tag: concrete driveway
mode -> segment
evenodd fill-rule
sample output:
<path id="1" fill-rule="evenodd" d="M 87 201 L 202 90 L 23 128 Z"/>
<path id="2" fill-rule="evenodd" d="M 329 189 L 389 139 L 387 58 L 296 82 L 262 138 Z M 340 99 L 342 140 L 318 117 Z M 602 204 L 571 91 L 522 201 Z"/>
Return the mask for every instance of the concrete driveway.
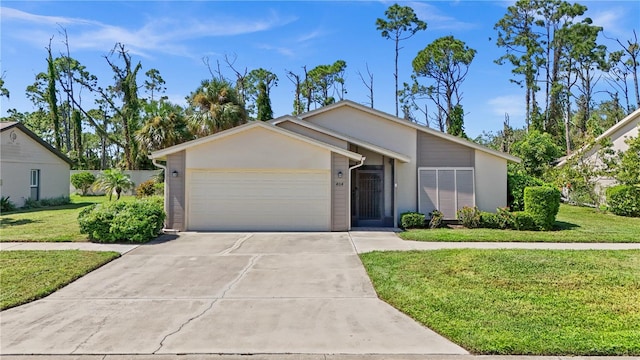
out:
<path id="1" fill-rule="evenodd" d="M 465 350 L 415 322 L 378 298 L 355 251 L 349 233 L 182 233 L 177 239 L 141 246 L 44 299 L 2 312 L 0 316 L 0 354 L 279 354 L 289 353 L 310 354 L 468 354 Z"/>

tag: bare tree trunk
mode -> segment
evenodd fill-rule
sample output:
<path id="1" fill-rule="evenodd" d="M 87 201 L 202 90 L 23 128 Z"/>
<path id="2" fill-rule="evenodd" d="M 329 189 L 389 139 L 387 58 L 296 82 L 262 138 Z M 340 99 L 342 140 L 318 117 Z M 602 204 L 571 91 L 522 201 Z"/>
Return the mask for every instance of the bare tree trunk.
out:
<path id="1" fill-rule="evenodd" d="M 368 81 L 365 81 L 364 77 L 360 71 L 358 71 L 358 74 L 364 85 L 367 88 L 369 92 L 368 98 L 369 98 L 370 107 L 374 109 L 374 92 L 373 88 L 374 86 L 373 75 L 370 71 L 367 63 L 366 66 L 368 77 Z"/>
<path id="2" fill-rule="evenodd" d="M 399 114 L 398 83 L 398 70 L 399 48 L 399 40 L 396 36 L 395 47 L 395 70 L 394 74 L 395 84 L 395 91 L 394 95 L 395 99 L 395 115 L 397 118 Z"/>

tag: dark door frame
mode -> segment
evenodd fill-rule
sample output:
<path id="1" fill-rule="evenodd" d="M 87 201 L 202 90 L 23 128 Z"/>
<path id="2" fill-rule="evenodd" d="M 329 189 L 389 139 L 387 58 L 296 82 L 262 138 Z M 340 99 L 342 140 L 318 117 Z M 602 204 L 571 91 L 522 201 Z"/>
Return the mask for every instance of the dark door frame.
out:
<path id="1" fill-rule="evenodd" d="M 384 217 L 385 200 L 384 165 L 365 166 L 355 169 L 355 182 L 352 188 L 352 207 L 351 211 L 352 217 L 352 225 L 359 227 L 380 227 L 385 225 L 385 215 Z M 360 181 L 362 174 L 378 174 L 379 180 L 379 190 L 369 191 L 369 198 L 364 198 L 362 192 Z M 366 214 L 361 214 L 363 202 L 368 202 L 378 209 L 372 209 L 373 213 L 363 219 Z M 378 199 L 373 198 L 378 196 Z"/>

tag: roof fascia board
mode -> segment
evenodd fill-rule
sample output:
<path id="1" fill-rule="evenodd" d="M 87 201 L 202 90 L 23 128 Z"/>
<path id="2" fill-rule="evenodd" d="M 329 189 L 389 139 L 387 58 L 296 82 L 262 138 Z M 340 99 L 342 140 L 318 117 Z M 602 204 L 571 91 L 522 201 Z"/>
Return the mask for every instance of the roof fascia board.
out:
<path id="1" fill-rule="evenodd" d="M 356 145 L 361 146 L 367 149 L 398 160 L 402 162 L 407 163 L 411 161 L 410 157 L 404 154 L 399 153 L 352 137 L 344 134 L 338 133 L 307 121 L 303 121 L 293 118 L 285 118 L 287 119 L 282 119 L 276 123 L 276 125 L 286 121 L 311 129 L 342 140 L 347 141 Z"/>
<path id="2" fill-rule="evenodd" d="M 350 100 L 343 100 L 333 104 L 311 111 L 307 113 L 301 114 L 301 118 L 303 119 L 344 106 L 348 106 L 386 119 L 401 125 L 410 127 L 418 130 L 456 143 L 465 146 L 487 153 L 494 156 L 518 163 L 520 163 L 521 159 L 512 155 L 500 152 L 458 137 L 440 132 L 421 125 L 415 124 L 375 109 L 370 108 L 354 102 Z"/>
<path id="3" fill-rule="evenodd" d="M 235 135 L 253 128 L 259 127 L 267 130 L 276 132 L 285 136 L 316 146 L 335 152 L 355 160 L 359 160 L 363 157 L 359 154 L 311 139 L 305 136 L 278 127 L 261 121 L 253 121 L 250 123 L 246 124 L 214 134 L 205 137 L 180 144 L 161 150 L 151 153 L 151 159 L 161 159 L 170 154 L 185 150 L 191 147 L 218 140 Z"/>
<path id="4" fill-rule="evenodd" d="M 594 140 L 594 143 L 597 147 L 601 140 L 607 138 L 623 127 L 630 123 L 640 116 L 640 108 L 639 108 L 608 129 Z M 557 163 L 556 167 L 560 167 L 566 164 L 566 162 L 579 154 L 581 154 L 588 150 L 592 145 L 586 145 L 575 151 L 571 154 L 565 157 Z"/>

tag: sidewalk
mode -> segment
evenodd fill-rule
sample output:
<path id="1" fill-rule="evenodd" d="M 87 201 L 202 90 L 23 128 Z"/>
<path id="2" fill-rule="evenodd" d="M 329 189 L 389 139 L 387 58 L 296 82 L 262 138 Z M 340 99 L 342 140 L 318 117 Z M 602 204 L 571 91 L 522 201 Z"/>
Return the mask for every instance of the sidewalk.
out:
<path id="1" fill-rule="evenodd" d="M 433 242 L 411 241 L 401 239 L 395 233 L 389 232 L 351 231 L 350 236 L 358 253 L 364 253 L 374 251 L 395 251 L 428 250 L 471 248 L 478 249 L 537 249 L 560 250 L 640 250 L 640 243 L 556 243 L 534 242 Z"/>
<path id="2" fill-rule="evenodd" d="M 115 251 L 124 254 L 138 247 L 140 244 L 103 244 L 87 242 L 0 242 L 0 251 L 27 250 L 74 250 L 97 251 Z"/>
<path id="3" fill-rule="evenodd" d="M 338 354 L 239 354 L 235 355 L 219 354 L 187 354 L 165 355 L 152 354 L 148 355 L 131 354 L 129 355 L 8 355 L 2 356 L 2 360 L 42 360 L 46 359 L 57 360 L 152 360 L 237 360 L 638 360 L 640 357 L 628 356 L 533 356 L 509 355 L 423 355 L 371 354 L 356 355 Z"/>

